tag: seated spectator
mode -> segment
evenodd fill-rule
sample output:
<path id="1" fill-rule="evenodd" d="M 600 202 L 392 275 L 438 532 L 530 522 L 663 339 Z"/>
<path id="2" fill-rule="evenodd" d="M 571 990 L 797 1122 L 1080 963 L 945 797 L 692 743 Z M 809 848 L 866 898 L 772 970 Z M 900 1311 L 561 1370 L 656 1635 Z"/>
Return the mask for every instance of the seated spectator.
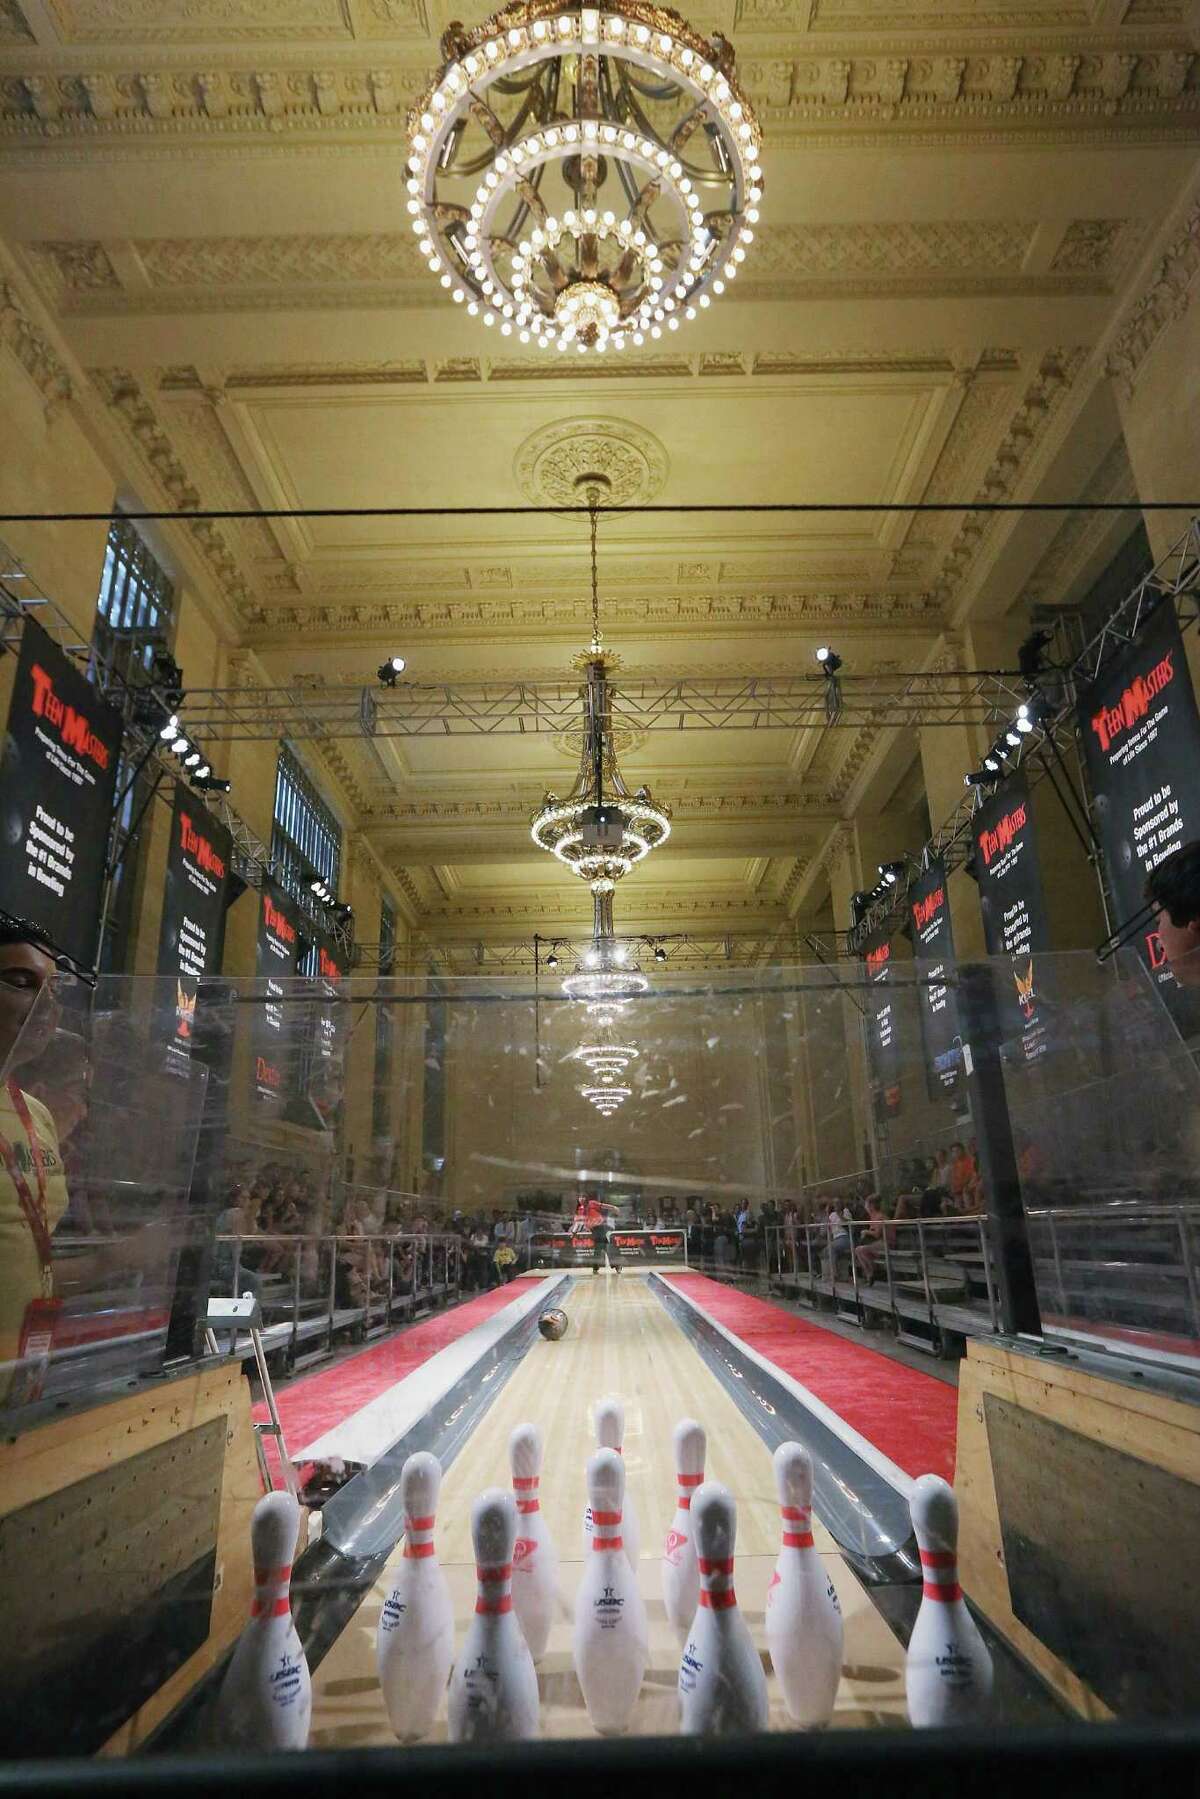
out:
<path id="1" fill-rule="evenodd" d="M 872 1194 L 866 1202 L 867 1223 L 854 1250 L 855 1259 L 860 1273 L 870 1285 L 874 1281 L 878 1262 L 882 1255 L 885 1241 L 889 1250 L 895 1247 L 895 1227 L 888 1221 L 879 1197 Z"/>

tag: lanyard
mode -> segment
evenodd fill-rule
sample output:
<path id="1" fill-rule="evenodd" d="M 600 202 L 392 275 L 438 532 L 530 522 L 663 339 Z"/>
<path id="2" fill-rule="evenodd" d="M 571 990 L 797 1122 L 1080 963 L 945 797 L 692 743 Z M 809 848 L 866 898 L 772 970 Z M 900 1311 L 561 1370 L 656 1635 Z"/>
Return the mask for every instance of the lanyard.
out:
<path id="1" fill-rule="evenodd" d="M 41 1148 L 24 1095 L 15 1080 L 10 1078 L 6 1084 L 7 1092 L 26 1135 L 37 1179 L 37 1197 L 36 1202 L 12 1145 L 0 1134 L 0 1156 L 15 1187 L 22 1210 L 31 1231 L 39 1259 L 43 1296 L 48 1297 L 53 1293 L 52 1249 L 49 1229 L 45 1171 Z"/>

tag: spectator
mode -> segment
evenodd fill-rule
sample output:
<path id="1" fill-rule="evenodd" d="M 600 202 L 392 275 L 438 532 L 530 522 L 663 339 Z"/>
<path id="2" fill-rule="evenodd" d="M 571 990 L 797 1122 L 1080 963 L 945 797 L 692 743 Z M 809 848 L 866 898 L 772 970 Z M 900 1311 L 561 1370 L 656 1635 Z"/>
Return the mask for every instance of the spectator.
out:
<path id="1" fill-rule="evenodd" d="M 1156 930 L 1171 971 L 1183 987 L 1200 987 L 1200 838 L 1180 847 L 1158 864 L 1146 882 L 1146 899 L 1157 906 Z"/>
<path id="2" fill-rule="evenodd" d="M 879 1196 L 871 1195 L 866 1202 L 867 1218 L 866 1226 L 854 1251 L 855 1259 L 860 1272 L 871 1285 L 875 1278 L 876 1266 L 885 1241 L 889 1250 L 894 1247 L 895 1239 L 894 1226 L 887 1221 Z"/>
<path id="3" fill-rule="evenodd" d="M 751 1212 L 750 1201 L 744 1197 L 739 1203 L 734 1216 L 734 1225 L 737 1259 L 740 1263 L 743 1258 L 745 1235 L 751 1219 Z"/>
<path id="4" fill-rule="evenodd" d="M 517 1221 L 514 1239 L 514 1245 L 517 1255 L 517 1270 L 524 1271 L 530 1267 L 530 1248 L 533 1231 L 532 1219 L 528 1211 L 522 1211 Z"/>
<path id="5" fill-rule="evenodd" d="M 974 1161 L 963 1142 L 957 1139 L 950 1146 L 949 1168 L 950 1192 L 955 1210 L 962 1210 L 961 1201 L 964 1190 L 976 1172 Z"/>

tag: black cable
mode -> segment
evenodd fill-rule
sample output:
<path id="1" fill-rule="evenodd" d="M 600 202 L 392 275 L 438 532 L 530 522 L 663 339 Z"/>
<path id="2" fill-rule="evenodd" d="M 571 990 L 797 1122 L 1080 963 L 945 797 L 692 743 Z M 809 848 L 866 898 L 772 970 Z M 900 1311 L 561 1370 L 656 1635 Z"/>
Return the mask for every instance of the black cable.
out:
<path id="1" fill-rule="evenodd" d="M 1132 500 L 1105 502 L 925 502 L 653 503 L 598 508 L 601 514 L 632 516 L 719 514 L 751 515 L 796 514 L 1041 514 L 1200 513 L 1200 500 L 1161 502 Z M 133 522 L 218 522 L 290 520 L 558 516 L 588 516 L 588 506 L 510 506 L 243 508 L 121 511 L 120 518 Z M 60 523 L 112 523 L 112 511 L 73 511 L 0 513 L 0 524 Z"/>

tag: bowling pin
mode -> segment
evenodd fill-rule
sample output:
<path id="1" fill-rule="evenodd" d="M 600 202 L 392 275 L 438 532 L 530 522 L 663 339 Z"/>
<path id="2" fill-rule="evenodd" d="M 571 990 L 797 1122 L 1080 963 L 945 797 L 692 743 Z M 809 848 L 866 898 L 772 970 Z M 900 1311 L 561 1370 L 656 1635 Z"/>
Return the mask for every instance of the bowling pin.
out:
<path id="1" fill-rule="evenodd" d="M 478 1586 L 475 1612 L 449 1683 L 448 1732 L 450 1742 L 493 1743 L 535 1738 L 539 1735 L 539 1695 L 536 1672 L 512 1603 L 512 1560 L 518 1517 L 512 1494 L 495 1487 L 484 1492 L 472 1506 L 471 1525 Z"/>
<path id="2" fill-rule="evenodd" d="M 376 1647 L 379 1679 L 392 1728 L 401 1743 L 413 1743 L 430 1734 L 451 1669 L 454 1649 L 454 1616 L 448 1586 L 437 1558 L 433 1534 L 442 1473 L 437 1457 L 423 1451 L 408 1457 L 401 1471 L 401 1493 L 405 1522 L 404 1550 L 379 1620 Z"/>
<path id="3" fill-rule="evenodd" d="M 574 1636 L 574 1664 L 591 1723 L 604 1736 L 625 1731 L 638 1696 L 648 1660 L 648 1624 L 636 1577 L 624 1551 L 622 1529 L 625 1470 L 620 1456 L 611 1448 L 601 1448 L 587 1463 L 587 1485 L 593 1532 L 576 1601 Z"/>
<path id="4" fill-rule="evenodd" d="M 700 1578 L 691 1522 L 691 1501 L 694 1490 L 703 1483 L 706 1448 L 706 1436 L 703 1427 L 693 1419 L 684 1418 L 676 1425 L 673 1436 L 677 1489 L 676 1511 L 666 1537 L 661 1567 L 664 1605 L 668 1620 L 682 1638 L 686 1638 L 698 1605 Z"/>
<path id="5" fill-rule="evenodd" d="M 694 1495 L 691 1512 L 701 1583 L 698 1606 L 684 1650 L 678 1678 L 682 1734 L 722 1736 L 766 1729 L 768 1719 L 768 1693 L 761 1661 L 737 1604 L 733 1581 L 737 1510 L 731 1493 L 717 1482 L 705 1482 Z"/>
<path id="6" fill-rule="evenodd" d="M 543 1657 L 558 1604 L 558 1568 L 555 1548 L 540 1508 L 539 1487 L 544 1454 L 541 1431 L 532 1423 L 518 1425 L 509 1436 L 509 1457 L 518 1518 L 518 1534 L 513 1551 L 513 1605 L 535 1664 Z"/>
<path id="7" fill-rule="evenodd" d="M 311 1681 L 306 1658 L 293 1621 L 290 1602 L 291 1565 L 299 1534 L 300 1508 L 296 1498 L 282 1490 L 261 1498 L 250 1521 L 255 1590 L 250 1619 L 238 1641 L 216 1702 L 215 1729 L 220 1746 L 255 1750 L 302 1749 L 307 1745 L 312 1705 Z"/>
<path id="8" fill-rule="evenodd" d="M 594 1425 L 597 1447 L 611 1449 L 622 1456 L 625 1423 L 624 1406 L 619 1398 L 610 1397 L 597 1402 L 594 1409 Z M 632 1496 L 626 1481 L 622 1531 L 626 1554 L 632 1566 L 636 1567 L 640 1553 L 640 1533 Z M 583 1532 L 585 1561 L 589 1552 L 592 1535 L 591 1514 L 589 1505 L 584 1512 Z"/>
<path id="9" fill-rule="evenodd" d="M 919 1478 L 910 1497 L 910 1511 L 923 1569 L 923 1597 L 909 1641 L 905 1675 L 909 1721 L 915 1727 L 938 1727 L 967 1724 L 985 1720 L 989 1711 L 993 1677 L 992 1659 L 964 1602 L 957 1575 L 958 1509 L 953 1490 L 942 1478 L 927 1474 Z"/>
<path id="10" fill-rule="evenodd" d="M 781 1548 L 768 1589 L 765 1628 L 772 1662 L 791 1721 L 805 1727 L 827 1725 L 832 1715 L 841 1674 L 843 1646 L 843 1623 L 836 1591 L 814 1546 L 811 1525 L 813 1474 L 811 1455 L 799 1442 L 781 1443 L 773 1457 L 782 1524 Z"/>

